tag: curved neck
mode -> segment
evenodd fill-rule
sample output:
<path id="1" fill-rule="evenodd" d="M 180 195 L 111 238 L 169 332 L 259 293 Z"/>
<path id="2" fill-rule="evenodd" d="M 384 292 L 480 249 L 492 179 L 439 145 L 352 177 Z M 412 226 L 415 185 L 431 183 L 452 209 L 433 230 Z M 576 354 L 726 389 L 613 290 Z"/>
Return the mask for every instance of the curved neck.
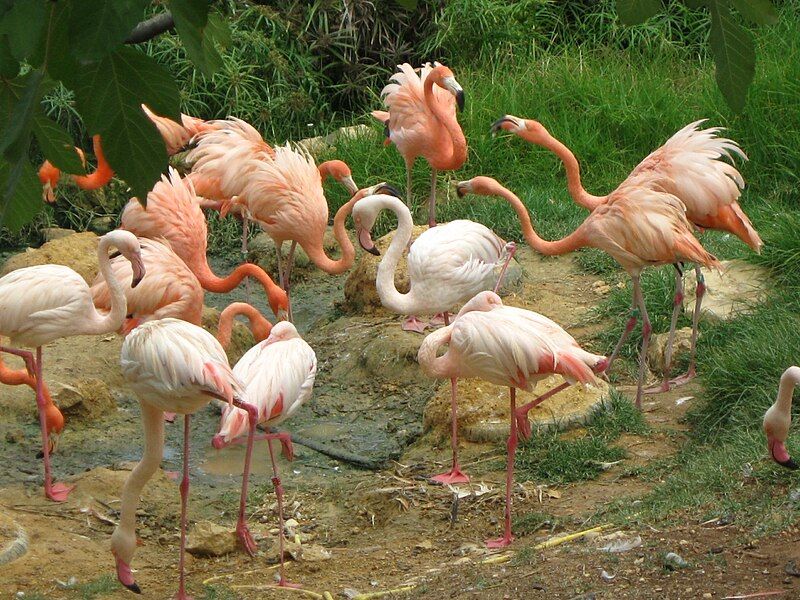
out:
<path id="1" fill-rule="evenodd" d="M 333 225 L 333 232 L 342 254 L 340 260 L 334 260 L 328 257 L 325 252 L 322 239 L 315 239 L 311 241 L 303 248 L 311 261 L 319 268 L 329 274 L 340 274 L 347 270 L 353 265 L 355 258 L 355 249 L 346 231 L 345 222 L 353 207 L 363 194 L 356 194 L 352 199 L 339 208 L 335 215 Z"/>
<path id="2" fill-rule="evenodd" d="M 107 163 L 103 152 L 99 134 L 93 137 L 93 149 L 97 159 L 97 167 L 94 173 L 84 176 L 70 175 L 75 184 L 82 189 L 88 190 L 97 189 L 105 185 L 110 181 L 114 174 L 111 166 Z"/>
<path id="3" fill-rule="evenodd" d="M 26 385 L 36 392 L 36 381 L 34 377 L 28 373 L 27 369 L 11 369 L 0 359 L 0 383 L 7 385 Z M 47 384 L 43 380 L 42 385 L 42 389 L 48 427 L 48 432 L 60 432 L 63 428 L 64 419 L 60 411 L 53 403 Z"/>
<path id="4" fill-rule="evenodd" d="M 103 316 L 95 310 L 94 318 L 91 323 L 89 333 L 105 333 L 118 330 L 122 325 L 127 313 L 127 300 L 122 286 L 114 275 L 108 253 L 111 244 L 106 237 L 100 239 L 98 250 L 99 269 L 109 289 L 111 310 Z"/>
<path id="5" fill-rule="evenodd" d="M 794 366 L 787 369 L 783 374 L 780 381 L 778 396 L 775 405 L 782 415 L 791 418 L 791 413 L 793 393 L 795 386 L 800 384 L 800 367 Z"/>
<path id="6" fill-rule="evenodd" d="M 420 346 L 417 357 L 418 363 L 425 373 L 436 378 L 458 377 L 457 366 L 447 354 L 437 358 L 439 348 L 450 341 L 453 325 L 450 325 L 439 329 L 427 335 Z"/>
<path id="7" fill-rule="evenodd" d="M 402 294 L 397 290 L 394 279 L 395 271 L 404 250 L 407 246 L 412 234 L 413 222 L 409 209 L 400 199 L 393 197 L 387 197 L 379 203 L 379 209 L 385 208 L 391 210 L 397 215 L 398 225 L 389 247 L 377 268 L 376 285 L 382 304 L 388 309 L 401 314 L 411 314 L 415 312 L 417 303 L 415 298 L 413 280 L 408 293 Z"/>
<path id="8" fill-rule="evenodd" d="M 212 272 L 204 255 L 196 268 L 195 274 L 203 288 L 214 293 L 226 293 L 238 286 L 246 277 L 250 277 L 258 281 L 264 289 L 271 306 L 279 299 L 285 295 L 283 291 L 262 268 L 252 263 L 244 263 L 235 268 L 228 276 L 221 278 Z"/>
<path id="9" fill-rule="evenodd" d="M 596 196 L 588 193 L 584 188 L 581 181 L 580 168 L 578 161 L 573 153 L 561 142 L 548 133 L 545 140 L 536 142 L 541 146 L 549 150 L 558 156 L 564 165 L 566 173 L 569 194 L 575 202 L 591 211 L 601 204 L 605 202 L 606 196 Z"/>
<path id="10" fill-rule="evenodd" d="M 224 309 L 220 315 L 218 329 L 217 338 L 221 345 L 227 349 L 231 339 L 234 318 L 238 315 L 243 315 L 247 317 L 249 322 L 249 326 L 256 342 L 262 341 L 268 337 L 273 325 L 255 308 L 249 304 L 241 302 L 234 302 Z"/>
<path id="11" fill-rule="evenodd" d="M 547 255 L 558 255 L 565 254 L 587 245 L 583 233 L 583 226 L 579 226 L 574 232 L 558 241 L 546 241 L 539 236 L 534 229 L 527 209 L 522 202 L 513 192 L 498 184 L 498 188 L 495 193 L 509 202 L 519 217 L 523 234 L 528 244 L 539 253 Z"/>
<path id="12" fill-rule="evenodd" d="M 441 170 L 450 170 L 460 168 L 466 160 L 467 152 L 467 146 L 464 134 L 454 114 L 449 112 L 436 98 L 433 89 L 434 82 L 439 79 L 435 69 L 427 75 L 424 84 L 424 96 L 426 104 L 431 112 L 448 133 L 451 143 L 451 155 L 436 163 L 435 168 Z"/>

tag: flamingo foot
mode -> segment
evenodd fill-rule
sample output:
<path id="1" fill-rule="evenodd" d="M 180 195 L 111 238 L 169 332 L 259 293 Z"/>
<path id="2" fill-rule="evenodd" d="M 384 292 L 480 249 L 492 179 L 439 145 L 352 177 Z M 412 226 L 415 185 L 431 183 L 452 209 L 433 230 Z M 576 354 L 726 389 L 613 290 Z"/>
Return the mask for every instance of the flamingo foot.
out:
<path id="1" fill-rule="evenodd" d="M 176 417 L 176 413 L 172 412 L 164 412 L 164 420 L 169 423 L 174 423 L 175 417 Z"/>
<path id="2" fill-rule="evenodd" d="M 410 316 L 402 323 L 402 330 L 407 331 L 413 331 L 422 334 L 428 325 L 422 322 L 415 316 Z"/>
<path id="3" fill-rule="evenodd" d="M 66 501 L 71 491 L 73 490 L 75 486 L 71 486 L 61 483 L 55 483 L 45 488 L 46 497 L 55 502 L 62 502 Z"/>
<path id="4" fill-rule="evenodd" d="M 527 411 L 518 410 L 515 411 L 515 418 L 518 434 L 521 439 L 525 440 L 530 438 L 532 434 L 531 427 Z"/>
<path id="5" fill-rule="evenodd" d="M 258 547 L 248 528 L 246 523 L 238 523 L 236 529 L 236 533 L 241 546 L 245 553 L 252 557 L 256 555 Z"/>
<path id="6" fill-rule="evenodd" d="M 129 590 L 137 594 L 142 594 L 141 589 L 135 581 L 130 569 L 129 565 L 120 559 L 116 557 L 116 568 L 118 581 Z"/>
<path id="7" fill-rule="evenodd" d="M 469 483 L 470 479 L 468 475 L 464 474 L 460 469 L 458 465 L 455 465 L 450 472 L 440 474 L 430 477 L 431 481 L 439 483 L 443 485 L 459 483 Z"/>
<path id="8" fill-rule="evenodd" d="M 179 591 L 173 596 L 173 600 L 195 600 L 190 596 L 183 591 Z"/>
<path id="9" fill-rule="evenodd" d="M 666 380 L 661 383 L 645 388 L 643 391 L 644 394 L 653 394 L 667 392 L 671 389 L 671 381 Z"/>
<path id="10" fill-rule="evenodd" d="M 281 575 L 280 579 L 277 585 L 279 587 L 294 589 L 303 589 L 301 584 L 292 583 L 287 580 Z"/>
<path id="11" fill-rule="evenodd" d="M 504 548 L 510 545 L 514 538 L 512 535 L 508 534 L 500 538 L 487 540 L 486 543 L 487 548 L 491 549 L 495 549 Z"/>
<path id="12" fill-rule="evenodd" d="M 677 387 L 683 385 L 687 383 L 691 380 L 695 378 L 696 374 L 694 367 L 691 367 L 688 372 L 669 381 L 670 387 Z"/>
<path id="13" fill-rule="evenodd" d="M 428 325 L 432 327 L 436 327 L 445 325 L 444 313 L 438 313 L 429 321 Z"/>

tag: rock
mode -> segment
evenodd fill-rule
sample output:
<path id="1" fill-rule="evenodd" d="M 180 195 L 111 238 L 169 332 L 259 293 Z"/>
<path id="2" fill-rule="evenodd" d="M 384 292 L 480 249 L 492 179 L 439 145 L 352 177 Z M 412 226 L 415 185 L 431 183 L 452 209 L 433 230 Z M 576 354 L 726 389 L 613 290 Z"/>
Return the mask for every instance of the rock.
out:
<path id="1" fill-rule="evenodd" d="M 473 442 L 501 442 L 506 440 L 509 434 L 509 387 L 497 386 L 478 379 L 460 379 L 458 383 L 458 418 L 459 436 Z M 533 430 L 540 428 L 554 428 L 565 429 L 585 422 L 609 394 L 609 385 L 598 378 L 598 384 L 591 386 L 572 386 L 557 394 L 529 412 L 529 418 Z M 450 383 L 441 385 L 425 408 L 423 416 L 425 430 L 438 430 L 443 435 L 450 435 Z M 517 390 L 517 405 L 520 406 L 564 382 L 560 375 L 553 375 L 541 381 L 532 392 Z"/>
<path id="2" fill-rule="evenodd" d="M 226 350 L 229 361 L 231 365 L 235 364 L 255 343 L 254 338 L 247 324 L 238 320 L 234 320 L 230 344 Z M 211 333 L 216 336 L 218 329 L 220 311 L 204 305 L 201 323 L 202 327 Z"/>
<path id="3" fill-rule="evenodd" d="M 603 280 L 598 280 L 593 282 L 591 287 L 593 292 L 599 295 L 604 296 L 610 293 L 611 289 L 611 286 Z"/>
<path id="4" fill-rule="evenodd" d="M 375 283 L 378 266 L 390 244 L 395 232 L 393 231 L 375 241 L 375 245 L 381 253 L 381 257 L 367 253 L 363 253 L 352 270 L 345 283 L 344 292 L 346 309 L 351 312 L 360 313 L 390 312 L 382 307 Z M 409 289 L 409 283 L 406 258 L 407 252 L 404 252 L 396 268 L 394 277 L 395 285 L 400 293 L 407 293 Z M 522 279 L 522 270 L 518 263 L 512 260 L 505 275 L 501 292 L 518 286 Z M 429 227 L 417 225 L 413 227 L 411 241 L 415 240 Z M 461 306 L 453 306 L 453 312 L 457 312 Z"/>
<path id="5" fill-rule="evenodd" d="M 199 521 L 191 530 L 188 537 L 186 550 L 194 556 L 205 557 L 217 557 L 232 553 L 237 549 L 237 539 L 235 531 L 212 522 L 208 521 Z"/>
<path id="6" fill-rule="evenodd" d="M 704 276 L 707 289 L 702 301 L 701 316 L 713 322 L 724 321 L 745 313 L 753 306 L 764 302 L 771 286 L 769 269 L 740 260 L 722 261 L 723 273 L 719 273 L 715 270 L 704 270 Z M 696 283 L 695 271 L 691 270 L 687 273 L 683 306 L 685 312 L 690 315 L 694 312 Z"/>
<path id="7" fill-rule="evenodd" d="M 302 139 L 297 144 L 313 155 L 317 155 L 326 151 L 343 139 L 347 140 L 370 136 L 374 136 L 374 130 L 366 124 L 361 124 L 352 126 L 343 127 L 328 135 Z"/>
<path id="8" fill-rule="evenodd" d="M 44 242 L 47 242 L 66 237 L 72 235 L 76 233 L 76 231 L 69 229 L 54 227 L 47 228 L 40 229 L 40 233 Z"/>
<path id="9" fill-rule="evenodd" d="M 97 253 L 98 237 L 92 232 L 83 232 L 52 240 L 35 249 L 30 248 L 23 252 L 8 259 L 0 272 L 0 276 L 20 268 L 38 265 L 51 264 L 65 265 L 76 271 L 90 286 L 98 271 Z"/>
<path id="10" fill-rule="evenodd" d="M 114 229 L 116 225 L 114 216 L 100 216 L 92 219 L 89 224 L 89 229 L 99 235 L 102 235 L 109 232 Z"/>
<path id="11" fill-rule="evenodd" d="M 256 263 L 269 273 L 277 275 L 278 271 L 277 262 L 277 254 L 274 241 L 263 231 L 257 235 L 248 245 L 248 261 Z M 304 280 L 313 272 L 318 269 L 311 261 L 303 248 L 296 245 L 294 264 L 291 274 L 291 284 Z M 337 261 L 341 255 L 339 244 L 334 235 L 332 227 L 327 227 L 323 239 L 323 248 L 327 256 Z M 283 244 L 284 264 L 290 247 L 291 243 L 287 242 Z M 348 231 L 352 244 L 354 240 L 352 234 Z"/>
<path id="12" fill-rule="evenodd" d="M 72 420 L 91 421 L 102 417 L 107 414 L 116 410 L 115 402 L 107 383 L 97 378 L 79 378 L 74 380 L 69 384 L 63 383 L 57 384 L 58 388 L 54 395 L 54 400 L 67 419 Z"/>
<path id="13" fill-rule="evenodd" d="M 648 350 L 647 359 L 650 370 L 657 374 L 663 375 L 666 368 L 665 356 L 669 333 L 667 332 L 652 336 Z M 673 345 L 673 352 L 672 361 L 673 367 L 679 361 L 682 356 L 688 356 L 691 348 L 691 338 L 692 330 L 690 326 L 685 328 L 677 329 Z"/>
<path id="14" fill-rule="evenodd" d="M 665 555 L 664 560 L 664 565 L 666 569 L 673 570 L 682 569 L 688 567 L 689 563 L 679 555 L 673 552 L 670 552 Z"/>

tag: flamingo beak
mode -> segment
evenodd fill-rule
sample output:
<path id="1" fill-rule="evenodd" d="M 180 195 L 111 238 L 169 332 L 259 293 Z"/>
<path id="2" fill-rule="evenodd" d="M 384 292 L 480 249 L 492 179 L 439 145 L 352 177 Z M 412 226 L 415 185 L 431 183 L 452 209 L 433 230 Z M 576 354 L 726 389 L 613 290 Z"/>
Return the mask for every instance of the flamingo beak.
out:
<path id="1" fill-rule="evenodd" d="M 456 103 L 459 111 L 463 111 L 465 104 L 465 97 L 463 89 L 454 77 L 445 77 L 442 82 L 445 88 L 453 94 L 456 100 Z"/>
<path id="2" fill-rule="evenodd" d="M 347 175 L 349 176 L 342 177 L 340 181 L 346 188 L 351 195 L 355 195 L 359 190 L 358 186 L 357 186 L 352 177 L 353 176 Z"/>
<path id="3" fill-rule="evenodd" d="M 491 126 L 490 131 L 493 136 L 497 134 L 501 129 L 513 129 L 510 127 L 504 127 L 503 125 L 507 123 L 511 124 L 514 130 L 520 129 L 521 125 L 515 117 L 508 115 L 504 115 L 503 117 L 495 121 Z"/>
<path id="4" fill-rule="evenodd" d="M 220 450 L 228 445 L 225 441 L 223 436 L 219 434 L 213 436 L 212 441 L 212 445 L 216 450 Z"/>
<path id="5" fill-rule="evenodd" d="M 402 198 L 401 193 L 393 186 L 389 184 L 385 183 L 381 183 L 375 187 L 375 193 L 387 194 L 398 198 Z"/>
<path id="6" fill-rule="evenodd" d="M 470 181 L 461 181 L 456 184 L 456 192 L 458 197 L 463 197 L 470 192 Z"/>
<path id="7" fill-rule="evenodd" d="M 136 288 L 145 276 L 146 270 L 140 254 L 137 253 L 131 260 L 132 270 L 133 274 L 131 287 Z"/>
<path id="8" fill-rule="evenodd" d="M 372 241 L 370 231 L 364 228 L 358 227 L 357 234 L 359 243 L 364 250 L 376 256 L 380 256 L 380 253 Z"/>
<path id="9" fill-rule="evenodd" d="M 288 320 L 288 310 L 284 308 L 279 308 L 276 314 L 276 317 L 278 321 L 283 321 Z"/>
<path id="10" fill-rule="evenodd" d="M 768 448 L 771 456 L 776 463 L 790 470 L 796 470 L 800 467 L 790 456 L 783 442 L 773 438 L 768 439 Z"/>

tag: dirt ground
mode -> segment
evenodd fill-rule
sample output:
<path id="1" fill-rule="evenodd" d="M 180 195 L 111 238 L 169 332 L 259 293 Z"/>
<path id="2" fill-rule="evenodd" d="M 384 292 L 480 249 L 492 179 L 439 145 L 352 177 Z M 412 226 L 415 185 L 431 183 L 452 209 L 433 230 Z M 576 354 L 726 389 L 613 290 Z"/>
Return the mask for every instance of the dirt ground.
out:
<path id="1" fill-rule="evenodd" d="M 287 575 L 308 593 L 273 588 L 277 554 L 276 508 L 264 444 L 258 442 L 248 515 L 261 552 L 253 559 L 238 552 L 215 558 L 188 557 L 188 588 L 195 598 L 322 598 L 324 591 L 339 599 L 394 589 L 396 598 L 570 598 L 659 599 L 719 598 L 777 589 L 787 598 L 800 598 L 800 578 L 786 573 L 787 560 L 800 561 L 800 531 L 793 529 L 755 541 L 736 524 L 687 522 L 678 527 L 602 531 L 602 537 L 580 539 L 542 550 L 534 547 L 548 538 L 589 528 L 587 521 L 607 504 L 628 498 L 632 501 L 650 489 L 648 483 L 623 472 L 676 452 L 685 437 L 681 416 L 703 394 L 700 382 L 646 399 L 644 411 L 653 431 L 646 437 L 624 435 L 617 443 L 628 450 L 628 458 L 592 482 L 552 487 L 518 479 L 513 492 L 516 517 L 539 512 L 554 521 L 518 538 L 506 552 L 488 552 L 482 542 L 499 534 L 502 524 L 505 444 L 463 444 L 463 464 L 473 483 L 449 488 L 430 484 L 426 477 L 447 467 L 449 444 L 441 432 L 423 432 L 422 410 L 441 384 L 422 378 L 414 358 L 422 336 L 399 331 L 399 317 L 387 315 L 353 316 L 339 306 L 345 278 L 313 274 L 294 288 L 298 324 L 320 358 L 315 398 L 286 426 L 296 433 L 381 463 L 379 471 L 359 469 L 298 445 L 294 463 L 281 462 L 288 507 L 304 556 L 288 563 Z M 108 540 L 117 518 L 121 485 L 141 452 L 138 403 L 108 371 L 119 350 L 119 339 L 110 337 L 55 344 L 44 351 L 47 381 L 63 379 L 79 364 L 83 375 L 105 378 L 115 402 L 100 413 L 71 419 L 53 461 L 57 478 L 77 485 L 66 504 L 48 503 L 41 494 L 41 464 L 36 458 L 38 435 L 32 396 L 24 390 L 0 390 L 0 507 L 0 546 L 17 534 L 9 519 L 27 532 L 29 550 L 22 558 L 0 567 L 0 598 L 133 598 L 115 582 Z M 168 426 L 163 470 L 145 489 L 138 517 L 139 546 L 132 565 L 145 598 L 169 598 L 177 588 L 179 494 L 174 475 L 180 464 L 181 423 Z M 599 298 L 595 278 L 581 273 L 570 258 L 540 259 L 522 248 L 523 283 L 505 301 L 534 309 L 558 321 L 587 344 L 600 326 L 589 315 Z M 239 445 L 217 453 L 208 444 L 219 417 L 210 408 L 193 419 L 191 469 L 190 525 L 204 519 L 229 526 L 235 521 L 243 451 Z M 641 537 L 641 545 L 618 555 L 598 550 L 619 536 Z M 666 552 L 677 552 L 689 564 L 673 571 L 663 567 Z M 220 307 L 244 294 L 240 291 L 206 301 Z M 696 399 L 676 405 L 677 398 L 688 396 Z"/>

